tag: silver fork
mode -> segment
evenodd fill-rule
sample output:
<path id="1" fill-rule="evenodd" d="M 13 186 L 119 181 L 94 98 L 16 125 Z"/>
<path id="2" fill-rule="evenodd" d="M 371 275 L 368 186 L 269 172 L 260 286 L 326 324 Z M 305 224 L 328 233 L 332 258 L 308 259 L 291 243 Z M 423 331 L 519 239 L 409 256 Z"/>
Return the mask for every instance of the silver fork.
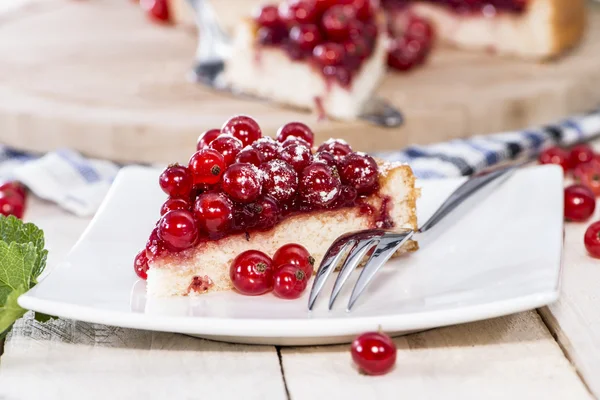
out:
<path id="1" fill-rule="evenodd" d="M 400 247 L 416 235 L 420 236 L 431 229 L 473 194 L 494 181 L 506 180 L 521 164 L 520 164 L 477 174 L 472 176 L 456 189 L 424 224 L 416 231 L 409 229 L 405 229 L 394 232 L 378 229 L 365 230 L 346 234 L 335 240 L 326 253 L 317 271 L 309 297 L 308 308 L 312 309 L 327 280 L 340 262 L 347 255 L 336 280 L 329 301 L 329 309 L 331 310 L 338 296 L 347 280 L 363 259 L 370 249 L 374 249 L 363 269 L 352 291 L 347 308 L 349 312 L 358 299 L 380 269 Z"/>
<path id="2" fill-rule="evenodd" d="M 190 76 L 192 80 L 206 85 L 214 89 L 233 93 L 232 89 L 226 85 L 220 77 L 225 67 L 225 61 L 231 52 L 231 39 L 220 27 L 214 11 L 207 0 L 188 0 L 195 10 L 199 36 L 196 57 L 196 63 Z M 402 125 L 404 120 L 402 113 L 386 101 L 380 98 L 373 98 L 368 102 L 360 118 L 380 126 L 392 128 Z M 242 96 L 256 98 L 242 93 L 234 93 Z"/>

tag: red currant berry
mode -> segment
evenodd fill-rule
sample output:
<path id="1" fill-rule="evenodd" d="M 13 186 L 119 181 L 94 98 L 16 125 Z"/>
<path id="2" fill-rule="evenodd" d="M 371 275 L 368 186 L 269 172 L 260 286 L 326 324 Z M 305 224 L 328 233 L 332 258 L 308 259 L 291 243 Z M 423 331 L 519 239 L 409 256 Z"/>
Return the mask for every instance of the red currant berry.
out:
<path id="1" fill-rule="evenodd" d="M 276 270 L 285 264 L 290 264 L 299 267 L 306 275 L 308 277 L 312 276 L 315 260 L 304 246 L 291 243 L 293 244 L 286 244 L 277 250 L 273 257 L 273 265 Z"/>
<path id="2" fill-rule="evenodd" d="M 20 219 L 23 217 L 25 209 L 25 200 L 18 192 L 10 190 L 6 190 L 1 192 L 0 193 L 0 215 L 7 216 L 12 215 Z"/>
<path id="3" fill-rule="evenodd" d="M 153 20 L 160 22 L 170 22 L 170 16 L 168 2 L 167 0 L 140 0 L 140 4 L 143 8 Z"/>
<path id="4" fill-rule="evenodd" d="M 325 66 L 335 66 L 342 65 L 345 60 L 345 50 L 344 46 L 338 43 L 330 42 L 317 45 L 313 50 L 313 57 L 315 61 L 318 65 Z"/>
<path id="5" fill-rule="evenodd" d="M 186 167 L 176 164 L 167 167 L 161 174 L 159 178 L 159 185 L 165 193 L 171 197 L 179 197 L 184 198 L 189 197 L 194 182 L 190 170 Z"/>
<path id="6" fill-rule="evenodd" d="M 222 134 L 230 135 L 240 140 L 242 144 L 242 147 L 252 144 L 262 136 L 262 132 L 257 122 L 250 117 L 243 115 L 239 115 L 231 118 L 225 123 L 221 129 Z"/>
<path id="7" fill-rule="evenodd" d="M 374 14 L 375 8 L 372 3 L 372 0 L 353 0 L 351 4 L 356 11 L 356 17 L 362 21 L 367 21 L 372 18 Z"/>
<path id="8" fill-rule="evenodd" d="M 314 47 L 322 42 L 322 37 L 320 32 L 317 26 L 313 24 L 309 24 L 303 25 L 294 26 L 290 31 L 289 37 L 291 42 L 297 46 L 301 51 L 308 52 L 312 52 Z"/>
<path id="9" fill-rule="evenodd" d="M 218 237 L 228 232 L 233 224 L 233 202 L 223 194 L 215 192 L 208 192 L 200 195 L 194 203 L 194 213 L 200 230 L 208 233 L 210 237 Z"/>
<path id="10" fill-rule="evenodd" d="M 346 40 L 350 34 L 350 22 L 356 19 L 356 12 L 352 6 L 339 4 L 341 5 L 336 5 L 328 9 L 323 15 L 321 23 L 327 38 L 340 42 Z"/>
<path id="11" fill-rule="evenodd" d="M 273 160 L 261 165 L 260 169 L 263 173 L 263 193 L 270 195 L 276 200 L 282 203 L 285 203 L 296 195 L 296 193 L 298 186 L 298 176 L 292 166 L 281 160 Z"/>
<path id="12" fill-rule="evenodd" d="M 254 225 L 256 229 L 262 230 L 266 230 L 274 226 L 278 221 L 280 217 L 280 210 L 277 201 L 270 196 L 266 195 L 258 199 L 253 205 L 254 212 L 256 216 L 256 222 Z"/>
<path id="13" fill-rule="evenodd" d="M 566 187 L 564 193 L 564 216 L 567 221 L 582 222 L 586 220 L 594 213 L 596 202 L 593 192 L 588 187 L 577 184 Z"/>
<path id="14" fill-rule="evenodd" d="M 226 162 L 222 154 L 215 150 L 210 148 L 197 151 L 190 159 L 188 167 L 192 175 L 194 185 L 211 185 L 219 182 L 226 168 Z"/>
<path id="15" fill-rule="evenodd" d="M 263 161 L 262 155 L 259 151 L 254 148 L 248 146 L 239 152 L 236 158 L 235 163 L 248 163 L 258 167 Z"/>
<path id="16" fill-rule="evenodd" d="M 279 18 L 278 11 L 278 7 L 275 5 L 267 4 L 254 10 L 254 19 L 259 25 L 263 27 L 272 28 L 280 26 L 282 22 Z"/>
<path id="17" fill-rule="evenodd" d="M 147 272 L 149 268 L 148 263 L 148 259 L 146 254 L 146 250 L 144 249 L 137 254 L 134 261 L 134 268 L 135 272 L 140 279 L 147 280 Z"/>
<path id="18" fill-rule="evenodd" d="M 342 186 L 340 194 L 336 200 L 332 205 L 331 208 L 336 208 L 352 206 L 356 205 L 356 200 L 358 195 L 357 191 L 354 187 L 348 186 Z M 368 214 L 372 214 L 370 211 L 372 207 L 367 204 L 364 206 L 368 206 L 367 211 L 369 211 Z"/>
<path id="19" fill-rule="evenodd" d="M 26 200 L 27 196 L 27 190 L 25 186 L 21 183 L 17 181 L 9 181 L 0 185 L 0 192 L 3 192 L 10 191 L 14 192 L 20 196 L 25 200 Z"/>
<path id="20" fill-rule="evenodd" d="M 585 144 L 575 145 L 570 151 L 569 156 L 570 165 L 572 169 L 573 168 L 582 163 L 590 162 L 594 157 L 594 151 L 589 145 Z"/>
<path id="21" fill-rule="evenodd" d="M 155 228 L 152 232 L 146 244 L 146 254 L 149 259 L 155 258 L 159 256 L 166 251 L 165 245 L 158 235 L 158 228 Z"/>
<path id="22" fill-rule="evenodd" d="M 242 253 L 235 258 L 230 268 L 230 278 L 235 289 L 242 294 L 247 295 L 261 295 L 270 291 L 273 289 L 273 275 L 272 260 L 265 254 L 259 251 L 253 250 L 249 250 Z"/>
<path id="23" fill-rule="evenodd" d="M 290 145 L 300 145 L 306 147 L 308 150 L 311 147 L 309 143 L 305 140 L 301 138 L 297 137 L 289 136 L 291 137 L 286 138 L 284 142 L 281 145 L 281 147 L 286 147 Z"/>
<path id="24" fill-rule="evenodd" d="M 396 345 L 391 338 L 383 333 L 375 332 L 369 332 L 359 336 L 352 342 L 351 349 L 352 357 L 354 361 L 363 372 L 369 375 L 382 375 L 388 373 L 394 366 L 396 361 L 397 351 Z"/>
<path id="25" fill-rule="evenodd" d="M 316 23 L 318 16 L 315 1 L 313 0 L 291 0 L 282 3 L 279 7 L 279 15 L 282 21 L 289 25 Z"/>
<path id="26" fill-rule="evenodd" d="M 340 165 L 338 169 L 340 177 L 342 182 L 353 187 L 357 190 L 358 194 L 367 195 L 376 191 L 378 186 L 378 166 L 374 159 L 368 155 L 363 153 L 351 153 L 346 156 L 340 161 Z"/>
<path id="27" fill-rule="evenodd" d="M 600 197 L 600 160 L 594 159 L 591 161 L 586 163 L 582 163 L 576 166 L 573 171 L 573 176 L 576 182 L 581 184 L 590 188 L 596 197 Z"/>
<path id="28" fill-rule="evenodd" d="M 190 204 L 186 200 L 179 198 L 168 198 L 165 202 L 161 207 L 160 212 L 161 217 L 169 211 L 178 210 L 190 210 L 191 208 Z"/>
<path id="29" fill-rule="evenodd" d="M 197 141 L 197 151 L 203 149 L 208 148 L 211 142 L 218 137 L 221 133 L 220 129 L 210 129 L 200 135 Z"/>
<path id="30" fill-rule="evenodd" d="M 323 152 L 330 153 L 334 158 L 336 162 L 342 159 L 343 157 L 352 152 L 352 149 L 348 143 L 341 139 L 329 139 L 319 146 L 317 152 Z"/>
<path id="31" fill-rule="evenodd" d="M 333 167 L 337 167 L 337 163 L 336 160 L 332 154 L 328 152 L 324 151 L 320 151 L 315 154 L 313 158 L 315 162 L 319 161 L 324 163 L 333 168 Z"/>
<path id="32" fill-rule="evenodd" d="M 429 53 L 430 48 L 419 41 L 405 36 L 403 36 L 395 40 L 392 40 L 388 49 L 388 55 L 387 62 L 388 66 L 399 71 L 407 71 L 424 62 Z"/>
<path id="33" fill-rule="evenodd" d="M 312 156 L 311 152 L 309 148 L 302 145 L 296 144 L 288 144 L 281 149 L 279 153 L 279 159 L 283 160 L 292 166 L 297 173 L 299 173 L 303 171 L 305 167 L 309 165 L 312 161 Z"/>
<path id="34" fill-rule="evenodd" d="M 284 143 L 289 137 L 294 137 L 302 139 L 308 143 L 309 148 L 313 146 L 314 142 L 314 134 L 310 128 L 306 125 L 300 122 L 290 122 L 280 127 L 277 133 L 277 141 Z"/>
<path id="35" fill-rule="evenodd" d="M 415 15 L 410 15 L 404 33 L 407 38 L 416 40 L 423 44 L 426 48 L 430 46 L 434 35 L 433 28 L 430 23 L 426 20 Z"/>
<path id="36" fill-rule="evenodd" d="M 259 176 L 259 171 L 254 165 L 246 163 L 236 163 L 229 167 L 223 176 L 222 188 L 224 192 L 228 194 L 233 200 L 244 203 L 252 202 L 254 200 L 260 195 L 262 188 L 261 180 Z"/>
<path id="37" fill-rule="evenodd" d="M 566 172 L 572 168 L 569 157 L 570 157 L 569 152 L 561 148 L 557 147 L 550 147 L 540 153 L 538 160 L 540 164 L 554 164 L 559 165 L 564 169 L 562 170 Z"/>
<path id="38" fill-rule="evenodd" d="M 353 70 L 357 70 L 360 66 L 362 62 L 371 55 L 371 49 L 368 43 L 364 38 L 360 37 L 356 37 L 344 43 L 347 64 L 349 63 Z"/>
<path id="39" fill-rule="evenodd" d="M 274 271 L 274 284 L 273 291 L 276 296 L 285 299 L 296 299 L 300 297 L 306 288 L 309 279 L 301 268 L 292 264 L 284 264 Z"/>
<path id="40" fill-rule="evenodd" d="M 253 143 L 251 146 L 260 152 L 262 156 L 263 162 L 267 162 L 276 159 L 281 145 L 270 137 L 262 137 L 262 138 Z"/>
<path id="41" fill-rule="evenodd" d="M 173 210 L 162 216 L 158 225 L 158 236 L 167 246 L 174 251 L 184 250 L 193 246 L 196 242 L 198 238 L 198 227 L 191 212 L 186 210 Z"/>
<path id="42" fill-rule="evenodd" d="M 590 255 L 595 258 L 600 258 L 600 220 L 590 225 L 587 229 L 584 236 L 584 243 L 587 250 Z"/>
<path id="43" fill-rule="evenodd" d="M 260 27 L 256 34 L 258 43 L 265 46 L 272 46 L 282 44 L 287 38 L 288 34 L 285 28 L 278 27 L 272 28 L 264 27 Z"/>
<path id="44" fill-rule="evenodd" d="M 210 147 L 211 149 L 215 150 L 223 156 L 226 165 L 228 166 L 234 163 L 237 155 L 242 149 L 243 147 L 241 140 L 229 135 L 222 135 L 211 142 Z"/>
<path id="45" fill-rule="evenodd" d="M 335 169 L 333 169 L 326 164 L 317 162 L 310 165 L 303 170 L 301 178 L 299 182 L 299 192 L 303 199 L 310 205 L 314 207 L 326 207 L 334 203 L 337 197 L 340 193 L 341 185 L 340 179 Z"/>

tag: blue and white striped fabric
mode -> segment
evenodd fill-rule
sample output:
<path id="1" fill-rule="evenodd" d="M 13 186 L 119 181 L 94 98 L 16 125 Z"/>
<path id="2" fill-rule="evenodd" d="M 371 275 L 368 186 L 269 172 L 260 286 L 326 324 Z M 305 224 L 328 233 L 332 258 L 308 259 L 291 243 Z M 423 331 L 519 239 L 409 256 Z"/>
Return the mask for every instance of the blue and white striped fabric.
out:
<path id="1" fill-rule="evenodd" d="M 416 176 L 420 178 L 435 178 L 452 177 L 472 174 L 488 167 L 533 154 L 546 147 L 556 144 L 567 146 L 579 142 L 589 140 L 600 134 L 600 108 L 589 113 L 572 117 L 550 125 L 528 130 L 474 136 L 463 139 L 457 139 L 446 142 L 423 146 L 410 146 L 401 151 L 387 152 L 374 154 L 378 157 L 390 161 L 400 161 L 410 164 Z"/>
<path id="2" fill-rule="evenodd" d="M 572 117 L 554 124 L 528 130 L 476 136 L 425 146 L 411 146 L 403 150 L 374 154 L 380 158 L 391 161 L 401 161 L 409 164 L 417 177 L 421 179 L 451 177 L 468 175 L 494 165 L 536 153 L 542 148 L 555 144 L 568 146 L 574 143 L 588 140 L 600 134 L 600 109 L 586 114 Z M 90 216 L 96 211 L 119 169 L 118 165 L 108 161 L 87 159 L 75 152 L 64 149 L 38 157 L 30 154 L 14 151 L 0 146 L 0 180 L 17 179 L 27 185 L 37 196 L 56 203 L 67 210 L 81 216 Z"/>

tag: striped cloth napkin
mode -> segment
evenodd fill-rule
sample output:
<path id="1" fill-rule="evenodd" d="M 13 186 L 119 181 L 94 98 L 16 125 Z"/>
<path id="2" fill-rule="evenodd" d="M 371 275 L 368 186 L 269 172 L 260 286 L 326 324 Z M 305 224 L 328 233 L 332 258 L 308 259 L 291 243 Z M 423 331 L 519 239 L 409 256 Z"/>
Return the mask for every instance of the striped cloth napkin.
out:
<path id="1" fill-rule="evenodd" d="M 533 155 L 545 147 L 555 144 L 567 146 L 579 142 L 588 140 L 600 134 L 600 108 L 589 113 L 575 116 L 550 125 L 526 130 L 474 136 L 426 146 L 411 146 L 399 151 L 393 151 L 373 154 L 378 157 L 390 161 L 408 162 L 417 177 L 422 179 L 452 177 L 472 174 L 488 167 Z M 108 161 L 85 158 L 71 150 L 63 149 L 38 157 L 30 154 L 14 151 L 0 146 L 0 180 L 16 179 L 27 185 L 34 194 L 42 198 L 56 203 L 65 209 L 80 216 L 89 216 L 95 213 L 119 169 L 118 165 Z"/>

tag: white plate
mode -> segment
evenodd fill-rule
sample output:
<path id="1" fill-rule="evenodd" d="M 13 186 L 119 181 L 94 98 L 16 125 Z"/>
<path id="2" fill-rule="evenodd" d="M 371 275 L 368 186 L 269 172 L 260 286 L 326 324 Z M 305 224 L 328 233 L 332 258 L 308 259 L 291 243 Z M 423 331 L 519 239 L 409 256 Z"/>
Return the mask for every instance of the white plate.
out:
<path id="1" fill-rule="evenodd" d="M 196 298 L 148 299 L 145 295 L 145 282 L 136 278 L 132 266 L 133 257 L 143 246 L 158 216 L 158 211 L 164 197 L 157 183 L 158 170 L 135 167 L 124 168 L 118 176 L 102 207 L 64 262 L 56 266 L 46 279 L 19 299 L 20 306 L 60 317 L 124 327 L 184 333 L 220 340 L 248 343 L 291 345 L 341 343 L 350 341 L 357 333 L 379 329 L 395 334 L 496 317 L 547 305 L 558 298 L 563 234 L 563 207 L 562 172 L 558 166 L 542 166 L 519 171 L 490 195 L 473 199 L 471 204 L 435 228 L 438 234 L 421 243 L 421 250 L 409 256 L 391 261 L 384 267 L 351 313 L 344 312 L 352 282 L 348 282 L 333 311 L 326 310 L 327 288 L 312 314 L 307 311 L 308 289 L 303 298 L 293 301 L 279 300 L 271 294 L 258 297 L 246 297 L 232 292 L 210 293 Z M 422 195 L 418 205 L 420 221 L 424 221 L 461 181 L 457 180 L 421 181 Z"/>

